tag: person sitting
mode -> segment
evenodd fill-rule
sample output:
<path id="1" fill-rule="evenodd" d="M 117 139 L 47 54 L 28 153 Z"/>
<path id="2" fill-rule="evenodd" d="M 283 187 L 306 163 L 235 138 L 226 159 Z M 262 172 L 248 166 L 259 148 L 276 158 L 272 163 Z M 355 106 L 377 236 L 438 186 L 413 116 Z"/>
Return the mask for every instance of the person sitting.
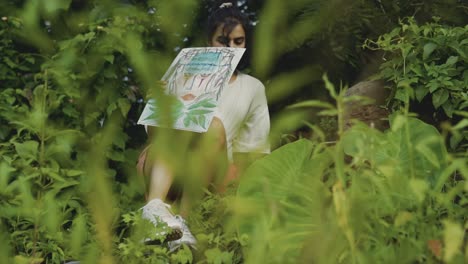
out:
<path id="1" fill-rule="evenodd" d="M 208 168 L 209 174 L 194 180 L 206 184 L 214 179 L 213 174 L 220 170 L 229 175 L 225 183 L 231 179 L 236 178 L 236 174 L 239 170 L 239 165 L 234 157 L 234 153 L 270 153 L 268 138 L 270 127 L 270 120 L 264 85 L 258 79 L 236 70 L 231 77 L 227 86 L 223 90 L 218 102 L 218 108 L 215 116 L 207 132 L 195 139 L 197 140 L 211 142 L 209 151 L 205 148 L 201 150 L 207 152 L 200 155 L 204 158 L 203 164 Z M 194 247 L 197 241 L 190 231 L 184 219 L 188 214 L 191 202 L 190 198 L 197 197 L 194 193 L 193 188 L 185 188 L 192 183 L 185 178 L 182 183 L 184 188 L 181 202 L 180 215 L 174 215 L 169 211 L 170 206 L 166 201 L 168 193 L 174 181 L 175 172 L 181 169 L 176 167 L 169 157 L 155 153 L 144 153 L 140 166 L 142 172 L 149 180 L 147 198 L 147 203 L 142 209 L 142 216 L 156 225 L 162 222 L 166 223 L 173 231 L 172 235 L 167 237 L 174 240 L 169 242 L 169 247 L 173 250 L 184 244 Z M 209 17 L 207 31 L 208 45 L 214 47 L 245 48 L 248 40 L 249 21 L 232 1 L 220 4 Z M 159 133 L 153 128 L 149 128 L 147 133 Z M 192 172 L 184 171 L 185 175 Z M 158 148 L 154 146 L 149 151 Z"/>

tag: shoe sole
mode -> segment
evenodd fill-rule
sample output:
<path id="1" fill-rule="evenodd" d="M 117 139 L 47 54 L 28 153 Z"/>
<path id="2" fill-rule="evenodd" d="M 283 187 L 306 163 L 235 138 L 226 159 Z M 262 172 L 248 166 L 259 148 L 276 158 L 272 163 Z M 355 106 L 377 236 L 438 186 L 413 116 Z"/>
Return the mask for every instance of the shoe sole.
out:
<path id="1" fill-rule="evenodd" d="M 153 240 L 145 241 L 144 244 L 147 245 L 160 245 L 163 243 L 164 243 L 180 239 L 181 237 L 182 239 L 183 234 L 182 230 L 178 229 L 173 229 L 171 233 L 169 233 L 163 241 L 159 240 Z"/>

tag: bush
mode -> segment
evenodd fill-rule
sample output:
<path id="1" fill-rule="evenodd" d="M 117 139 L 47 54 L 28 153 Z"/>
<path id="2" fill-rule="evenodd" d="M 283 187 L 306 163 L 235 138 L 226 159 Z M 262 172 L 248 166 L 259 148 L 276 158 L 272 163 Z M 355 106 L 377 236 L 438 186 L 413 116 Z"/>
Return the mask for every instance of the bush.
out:
<path id="1" fill-rule="evenodd" d="M 371 49 L 385 51 L 384 61 L 381 65 L 380 72 L 375 78 L 386 80 L 392 92 L 388 105 L 394 110 L 405 109 L 418 113 L 422 119 L 437 126 L 443 121 L 451 120 L 454 124 L 461 120 L 460 116 L 466 116 L 468 105 L 468 27 L 459 27 L 449 26 L 437 23 L 437 19 L 433 22 L 422 25 L 418 25 L 411 17 L 401 22 L 400 26 L 388 33 L 381 36 L 377 41 L 367 40 L 364 46 Z M 466 131 L 462 135 L 458 135 L 452 139 L 451 145 L 454 149 L 462 139 L 468 139 Z"/>

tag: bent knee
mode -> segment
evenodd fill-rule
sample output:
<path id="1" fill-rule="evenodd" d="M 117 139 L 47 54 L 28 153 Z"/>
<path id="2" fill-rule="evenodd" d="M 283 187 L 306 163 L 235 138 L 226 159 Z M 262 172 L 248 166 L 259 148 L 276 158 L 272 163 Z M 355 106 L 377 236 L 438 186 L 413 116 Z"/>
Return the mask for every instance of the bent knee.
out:
<path id="1" fill-rule="evenodd" d="M 226 144 L 226 133 L 225 128 L 222 121 L 217 117 L 214 117 L 212 121 L 208 130 L 208 133 L 213 134 L 219 144 Z"/>

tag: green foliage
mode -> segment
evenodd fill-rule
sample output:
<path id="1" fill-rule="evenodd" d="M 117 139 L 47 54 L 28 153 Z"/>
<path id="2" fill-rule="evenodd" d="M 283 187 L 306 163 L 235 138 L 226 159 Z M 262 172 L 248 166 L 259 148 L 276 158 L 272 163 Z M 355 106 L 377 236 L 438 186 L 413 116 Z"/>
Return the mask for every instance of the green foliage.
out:
<path id="1" fill-rule="evenodd" d="M 406 22 L 401 24 L 401 27 L 395 29 L 390 33 L 384 35 L 375 42 L 368 41 L 367 46 L 377 45 L 377 48 L 395 55 L 390 57 L 382 65 L 379 77 L 389 81 L 396 86 L 395 93 L 393 98 L 396 104 L 409 103 L 410 98 L 420 102 L 427 96 L 429 96 L 435 109 L 442 108 L 448 117 L 452 117 L 454 112 L 462 110 L 468 107 L 468 72 L 466 66 L 468 59 L 468 35 L 466 27 L 450 27 L 435 23 L 430 23 L 420 26 L 411 18 Z"/>
<path id="2" fill-rule="evenodd" d="M 360 126 L 344 132 L 342 115 L 343 106 L 347 99 L 327 81 L 326 89 L 337 105 L 315 100 L 298 103 L 291 110 L 302 110 L 307 107 L 320 108 L 319 115 L 325 118 L 322 125 L 307 124 L 314 132 L 311 139 L 288 144 L 255 163 L 240 180 L 238 192 L 234 188 L 222 196 L 206 191 L 204 198 L 199 200 L 187 222 L 199 242 L 195 251 L 185 247 L 175 252 L 169 252 L 164 235 L 154 235 L 159 231 L 165 231 L 164 227 L 154 227 L 141 219 L 139 209 L 144 202 L 142 180 L 137 178 L 134 163 L 145 138 L 143 128 L 134 126 L 148 93 L 160 97 L 159 80 L 177 51 L 185 45 L 204 41 L 193 28 L 198 10 L 196 1 L 32 1 L 2 1 L 0 8 L 3 12 L 0 24 L 0 234 L 0 263 L 60 263 L 73 259 L 86 263 L 264 263 L 434 262 L 462 263 L 467 246 L 464 231 L 466 227 L 466 159 L 448 154 L 442 143 L 446 135 L 416 119 L 401 115 L 392 116 L 392 129 L 384 133 Z M 417 1 L 394 4 L 390 1 L 359 1 L 348 7 L 339 2 L 297 0 L 287 4 L 282 1 L 267 1 L 260 15 L 257 50 L 253 70 L 265 76 L 273 72 L 272 65 L 285 54 L 301 46 L 316 47 L 318 33 L 320 43 L 341 32 L 331 44 L 333 52 L 321 49 L 328 56 L 357 65 L 358 40 L 365 37 L 366 27 L 374 27 L 381 3 L 385 12 L 395 17 L 408 10 L 396 10 L 403 4 L 418 8 L 428 7 Z M 451 78 L 448 87 L 440 77 L 425 97 L 434 96 L 439 90 L 447 90 L 448 101 L 457 103 L 453 110 L 462 110 L 465 105 L 458 96 L 457 81 L 465 84 L 466 45 L 459 37 L 464 36 L 460 28 L 429 24 L 421 27 L 413 23 L 403 32 L 421 43 L 406 55 L 405 70 L 414 57 L 428 64 L 431 74 Z M 268 83 L 269 98 L 275 102 L 322 76 L 322 67 L 307 67 L 279 74 Z M 283 112 L 273 123 L 273 134 L 293 130 L 303 124 L 307 112 Z M 455 146 L 463 137 L 468 123 L 466 118 L 442 131 L 452 133 Z M 181 149 L 186 142 L 165 141 L 162 137 L 161 149 Z M 161 245 L 145 246 L 141 241 L 148 236 L 161 240 Z M 418 34 L 427 26 L 431 45 Z M 213 105 L 206 102 L 192 107 L 204 111 Z M 332 147 L 325 140 L 332 135 L 339 139 Z M 445 111 L 442 96 L 435 102 Z M 278 33 L 289 37 L 278 40 Z"/>
<path id="3" fill-rule="evenodd" d="M 246 204 L 238 214 L 239 229 L 240 235 L 249 235 L 249 243 L 245 253 L 247 263 L 260 263 L 268 260 L 272 263 L 297 263 L 301 253 L 302 246 L 310 236 L 322 228 L 320 218 L 322 211 L 325 186 L 321 180 L 322 176 L 331 164 L 331 156 L 326 152 L 320 150 L 324 145 L 315 146 L 307 140 L 301 140 L 285 146 L 275 151 L 269 156 L 254 164 L 245 175 L 245 180 L 241 181 L 238 192 L 239 203 Z M 313 160 L 310 159 L 311 153 L 317 154 Z M 317 177 L 309 177 L 314 174 Z"/>
<path id="4" fill-rule="evenodd" d="M 447 263 L 463 263 L 466 244 L 462 227 L 466 220 L 466 178 L 468 170 L 465 158 L 453 158 L 446 151 L 443 138 L 435 128 L 413 117 L 395 114 L 391 119 L 391 129 L 383 133 L 361 124 L 355 126 L 349 130 L 340 132 L 340 138 L 332 147 L 320 141 L 310 141 L 305 139 L 283 146 L 250 167 L 240 184 L 238 192 L 239 203 L 246 204 L 236 213 L 240 234 L 249 236 L 249 243 L 244 251 L 246 263 L 388 263 L 399 262 L 431 263 L 441 260 Z M 310 106 L 323 108 L 324 114 L 329 114 L 333 107 L 313 100 L 294 107 Z M 334 94 L 338 102 L 342 101 L 342 94 Z M 453 236 L 454 242 L 449 242 L 449 234 Z"/>
<path id="5" fill-rule="evenodd" d="M 98 249 L 96 241 L 107 234 L 94 235 L 96 230 L 100 230 L 101 220 L 110 221 L 93 213 L 93 202 L 90 193 L 99 191 L 106 196 L 104 188 L 93 189 L 101 184 L 96 178 L 114 176 L 117 168 L 132 167 L 137 152 L 127 146 L 128 137 L 123 130 L 127 125 L 120 121 L 125 118 L 138 96 L 127 83 L 121 81 L 128 73 L 123 42 L 119 34 L 140 29 L 141 34 L 144 27 L 135 27 L 135 21 L 126 21 L 116 16 L 112 19 L 100 19 L 83 24 L 76 35 L 56 37 L 45 53 L 40 50 L 50 44 L 48 37 L 42 33 L 28 35 L 23 33 L 37 26 L 30 19 L 41 16 L 53 20 L 59 16 L 57 12 L 68 7 L 51 1 L 42 10 L 31 2 L 24 11 L 24 17 L 5 16 L 0 25 L 2 59 L 0 63 L 0 105 L 1 155 L 0 162 L 2 183 L 0 216 L 3 232 L 9 235 L 4 240 L 11 250 L 16 262 L 32 262 L 59 263 L 71 258 L 84 258 L 85 252 L 92 258 L 96 250 L 87 250 L 94 247 Z M 89 162 L 94 159 L 98 161 L 105 159 L 120 164 L 112 168 L 97 169 Z M 107 127 L 114 127 L 108 145 L 96 144 L 105 136 Z M 93 145 L 101 146 L 100 155 L 96 155 Z M 119 129 L 113 125 L 120 123 Z M 127 197 L 134 194 L 126 192 Z M 54 29 L 60 30 L 58 24 Z M 36 46 L 29 45 L 28 40 Z M 100 210 L 105 213 L 109 210 Z"/>
<path id="6" fill-rule="evenodd" d="M 176 252 L 171 254 L 166 246 L 164 247 L 152 245 L 145 245 L 140 242 L 147 238 L 150 238 L 163 244 L 165 240 L 164 232 L 168 232 L 168 227 L 162 224 L 156 227 L 151 223 L 145 219 L 141 219 L 141 212 L 136 212 L 131 212 L 123 215 L 123 222 L 126 228 L 124 229 L 129 229 L 130 235 L 123 235 L 122 240 L 118 245 L 115 254 L 119 256 L 122 262 L 129 263 L 192 263 L 193 259 L 192 253 L 188 247 L 184 247 Z"/>
<path id="7" fill-rule="evenodd" d="M 381 72 L 375 77 L 387 80 L 393 93 L 389 103 L 393 109 L 415 109 L 424 119 L 436 124 L 463 113 L 468 107 L 468 70 L 466 66 L 468 61 L 468 34 L 467 27 L 453 27 L 440 24 L 436 22 L 419 25 L 410 17 L 406 22 L 401 22 L 400 26 L 388 33 L 381 36 L 376 42 L 368 40 L 365 45 L 367 48 L 382 50 L 389 54 L 386 60 L 381 66 Z M 465 132 L 452 139 L 451 145 L 454 149 L 463 138 L 468 139 Z M 427 107 L 430 103 L 431 107 Z"/>

